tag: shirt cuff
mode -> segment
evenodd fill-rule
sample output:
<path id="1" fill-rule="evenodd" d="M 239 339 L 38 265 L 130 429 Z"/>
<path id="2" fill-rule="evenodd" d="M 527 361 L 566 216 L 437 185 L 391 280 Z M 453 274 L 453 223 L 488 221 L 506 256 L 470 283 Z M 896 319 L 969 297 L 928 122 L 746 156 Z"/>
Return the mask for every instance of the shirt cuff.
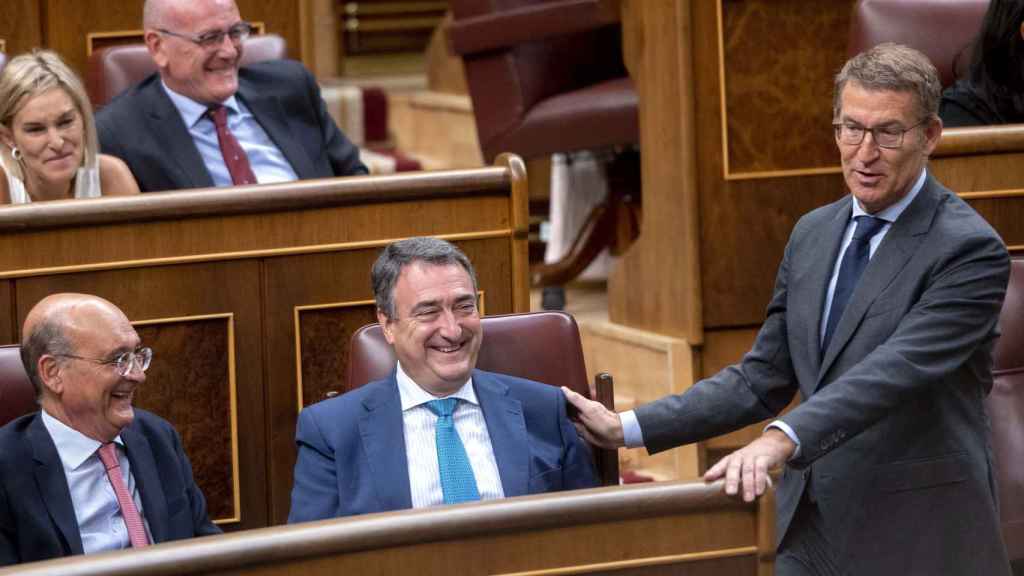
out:
<path id="1" fill-rule="evenodd" d="M 801 445 L 799 440 L 792 428 L 788 424 L 781 420 L 775 420 L 765 427 L 765 431 L 770 428 L 775 428 L 783 432 L 797 447 L 789 459 L 792 460 L 800 456 Z"/>
<path id="2" fill-rule="evenodd" d="M 642 431 L 633 409 L 619 414 L 623 430 L 624 441 L 626 448 L 636 448 L 644 446 Z"/>

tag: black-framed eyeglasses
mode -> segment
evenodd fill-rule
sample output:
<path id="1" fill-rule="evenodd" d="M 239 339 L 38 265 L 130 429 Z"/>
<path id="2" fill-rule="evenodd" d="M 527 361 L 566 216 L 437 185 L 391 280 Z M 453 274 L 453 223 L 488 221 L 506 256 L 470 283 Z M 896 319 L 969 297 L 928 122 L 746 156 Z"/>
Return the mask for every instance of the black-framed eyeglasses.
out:
<path id="1" fill-rule="evenodd" d="M 70 354 L 54 354 L 57 356 L 70 358 L 87 361 L 102 365 L 113 365 L 121 376 L 127 376 L 135 366 L 143 372 L 147 370 L 151 363 L 153 355 L 152 349 L 148 347 L 143 347 L 132 351 L 128 351 L 120 354 L 114 358 L 106 360 L 86 357 Z"/>
<path id="2" fill-rule="evenodd" d="M 161 33 L 191 41 L 204 49 L 212 49 L 222 45 L 225 35 L 236 45 L 247 39 L 251 34 L 254 28 L 249 22 L 242 21 L 233 25 L 226 30 L 212 30 L 196 35 L 187 34 L 176 32 L 161 28 L 156 29 Z"/>
<path id="3" fill-rule="evenodd" d="M 927 118 L 905 129 L 895 125 L 871 128 L 840 122 L 833 123 L 837 140 L 841 143 L 847 145 L 860 145 L 866 133 L 870 132 L 875 144 L 882 148 L 891 149 L 899 149 L 902 145 L 905 133 L 926 123 Z"/>

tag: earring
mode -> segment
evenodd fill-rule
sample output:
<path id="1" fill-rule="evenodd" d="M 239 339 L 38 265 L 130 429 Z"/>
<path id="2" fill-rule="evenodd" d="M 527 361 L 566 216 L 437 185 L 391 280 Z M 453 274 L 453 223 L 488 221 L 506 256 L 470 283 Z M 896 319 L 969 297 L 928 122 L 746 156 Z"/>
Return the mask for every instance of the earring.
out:
<path id="1" fill-rule="evenodd" d="M 16 147 L 12 147 L 11 150 L 11 155 L 14 160 L 19 161 L 21 160 L 21 155 L 22 157 L 20 150 Z"/>

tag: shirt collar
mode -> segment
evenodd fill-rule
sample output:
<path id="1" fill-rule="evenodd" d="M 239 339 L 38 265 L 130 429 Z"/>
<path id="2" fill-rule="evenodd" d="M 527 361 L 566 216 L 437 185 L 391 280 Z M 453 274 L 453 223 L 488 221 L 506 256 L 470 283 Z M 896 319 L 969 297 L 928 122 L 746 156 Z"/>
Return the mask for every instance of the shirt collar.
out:
<path id="1" fill-rule="evenodd" d="M 902 213 L 910 204 L 922 189 L 926 179 L 926 169 L 922 169 L 921 173 L 909 192 L 896 203 L 871 216 L 878 218 L 890 223 L 895 222 Z M 859 201 L 854 198 L 852 216 L 852 218 L 868 214 L 861 206 Z"/>
<path id="2" fill-rule="evenodd" d="M 161 78 L 161 85 L 178 111 L 186 125 L 190 129 L 205 115 L 210 106 L 196 101 L 186 96 L 180 94 L 169 88 L 165 82 Z M 233 95 L 220 104 L 229 109 L 229 111 L 236 114 L 241 112 L 236 96 Z"/>
<path id="3" fill-rule="evenodd" d="M 398 385 L 402 408 L 403 412 L 439 398 L 425 390 L 413 381 L 404 371 L 399 361 L 397 368 L 396 378 Z M 475 404 L 479 404 L 472 384 L 472 378 L 469 378 L 457 391 L 444 398 L 457 398 Z"/>
<path id="4" fill-rule="evenodd" d="M 64 467 L 69 470 L 76 470 L 99 449 L 102 443 L 85 435 L 74 429 L 42 410 L 41 412 L 43 423 L 55 445 Z M 113 441 L 119 444 L 125 446 L 119 434 Z"/>

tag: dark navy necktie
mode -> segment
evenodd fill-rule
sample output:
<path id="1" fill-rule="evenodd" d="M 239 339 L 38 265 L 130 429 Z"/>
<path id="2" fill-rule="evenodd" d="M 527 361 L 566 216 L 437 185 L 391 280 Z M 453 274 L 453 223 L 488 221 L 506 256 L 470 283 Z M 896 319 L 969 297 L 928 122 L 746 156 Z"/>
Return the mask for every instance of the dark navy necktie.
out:
<path id="1" fill-rule="evenodd" d="M 833 333 L 852 294 L 860 277 L 868 264 L 870 253 L 870 240 L 880 231 L 887 221 L 867 215 L 856 216 L 856 226 L 851 240 L 842 259 L 822 343 L 822 351 L 827 350 Z"/>

